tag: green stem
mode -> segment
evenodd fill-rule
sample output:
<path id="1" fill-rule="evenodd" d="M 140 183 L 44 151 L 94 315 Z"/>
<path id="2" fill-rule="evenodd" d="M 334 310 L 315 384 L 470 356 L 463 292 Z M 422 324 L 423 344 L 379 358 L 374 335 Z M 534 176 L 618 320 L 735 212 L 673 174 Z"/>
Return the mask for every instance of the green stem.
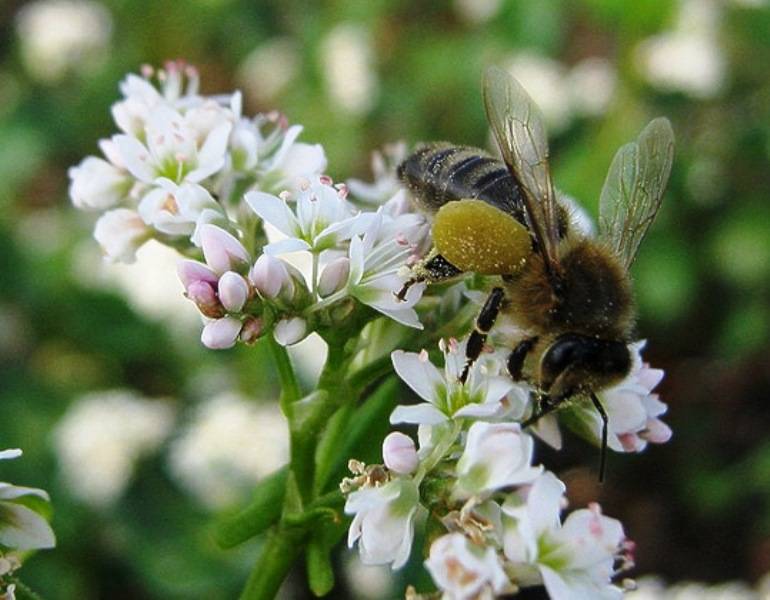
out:
<path id="1" fill-rule="evenodd" d="M 303 311 L 303 316 L 307 316 L 324 309 L 330 305 L 343 299 L 348 296 L 347 289 L 344 288 L 313 304 Z"/>
<path id="2" fill-rule="evenodd" d="M 445 457 L 457 438 L 462 428 L 460 420 L 452 420 L 450 428 L 441 438 L 431 451 L 426 459 L 421 462 L 420 467 L 414 478 L 416 485 L 419 486 L 426 475 L 437 466 L 440 461 Z"/>
<path id="3" fill-rule="evenodd" d="M 278 527 L 270 531 L 263 547 L 262 552 L 253 568 L 245 587 L 239 600 L 274 600 L 283 581 L 296 560 L 303 550 L 307 533 L 304 529 L 295 528 Z"/>
<path id="4" fill-rule="evenodd" d="M 282 346 L 274 339 L 272 335 L 268 335 L 266 338 L 271 355 L 276 366 L 281 384 L 281 388 L 280 405 L 285 416 L 290 420 L 292 412 L 291 404 L 295 402 L 301 398 L 301 390 L 296 375 L 286 348 Z"/>
<path id="5" fill-rule="evenodd" d="M 369 385 L 392 371 L 392 362 L 389 354 L 376 359 L 365 365 L 353 373 L 349 378 L 349 384 L 352 389 L 357 392 L 361 391 Z"/>

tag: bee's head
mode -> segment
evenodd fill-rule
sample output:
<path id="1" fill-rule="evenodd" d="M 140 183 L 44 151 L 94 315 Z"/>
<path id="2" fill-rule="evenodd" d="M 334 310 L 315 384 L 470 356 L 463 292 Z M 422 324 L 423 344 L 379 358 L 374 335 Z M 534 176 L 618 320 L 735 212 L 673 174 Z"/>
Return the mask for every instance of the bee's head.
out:
<path id="1" fill-rule="evenodd" d="M 606 388 L 620 381 L 629 374 L 632 364 L 632 359 L 627 346 L 624 342 L 607 340 L 576 334 L 563 334 L 555 339 L 545 352 L 541 360 L 541 387 L 554 398 L 565 398 L 576 393 L 589 390 L 596 391 Z"/>

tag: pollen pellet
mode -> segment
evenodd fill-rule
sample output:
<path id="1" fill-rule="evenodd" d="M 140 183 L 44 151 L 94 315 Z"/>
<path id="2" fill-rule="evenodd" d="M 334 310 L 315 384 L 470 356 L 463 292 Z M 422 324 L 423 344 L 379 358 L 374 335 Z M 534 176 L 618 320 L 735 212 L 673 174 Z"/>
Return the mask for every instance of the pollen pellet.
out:
<path id="1" fill-rule="evenodd" d="M 441 255 L 462 271 L 471 271 L 482 274 L 516 274 L 521 268 L 525 259 L 531 252 L 531 240 L 527 229 L 513 217 L 483 201 L 465 199 L 447 203 L 440 208 L 436 215 L 432 230 L 435 246 Z"/>

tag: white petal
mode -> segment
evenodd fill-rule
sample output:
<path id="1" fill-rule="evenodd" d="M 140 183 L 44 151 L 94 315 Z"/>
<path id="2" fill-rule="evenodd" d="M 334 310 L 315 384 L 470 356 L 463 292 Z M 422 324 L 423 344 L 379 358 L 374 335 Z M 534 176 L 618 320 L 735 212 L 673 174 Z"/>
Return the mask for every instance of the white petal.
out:
<path id="1" fill-rule="evenodd" d="M 148 183 L 152 183 L 155 178 L 155 173 L 148 149 L 140 142 L 135 138 L 128 135 L 120 134 L 112 137 L 112 139 L 117 149 L 121 156 L 122 162 L 132 175 L 141 181 Z"/>
<path id="2" fill-rule="evenodd" d="M 17 448 L 15 449 L 8 449 L 0 451 L 0 460 L 9 459 L 14 459 L 22 456 L 22 450 Z"/>
<path id="3" fill-rule="evenodd" d="M 13 500 L 13 499 L 25 496 L 33 495 L 48 501 L 50 500 L 48 493 L 44 490 L 37 488 L 33 488 L 13 485 L 8 483 L 0 482 L 0 500 Z"/>
<path id="4" fill-rule="evenodd" d="M 299 226 L 296 217 L 285 201 L 276 196 L 262 192 L 253 191 L 246 194 L 244 198 L 247 203 L 256 214 L 264 221 L 272 225 L 288 236 L 293 236 L 297 234 L 299 230 Z"/>
<path id="5" fill-rule="evenodd" d="M 435 403 L 438 399 L 439 390 L 446 387 L 446 383 L 440 372 L 427 358 L 423 359 L 419 354 L 397 350 L 390 355 L 396 372 L 403 381 L 420 397 L 430 403 Z"/>
<path id="6" fill-rule="evenodd" d="M 312 248 L 306 241 L 295 238 L 289 238 L 268 244 L 263 247 L 263 253 L 271 255 L 276 255 L 299 251 L 308 251 Z"/>
<path id="7" fill-rule="evenodd" d="M 390 423 L 395 424 L 404 423 L 424 425 L 436 425 L 444 422 L 448 419 L 440 410 L 431 404 L 421 403 L 422 404 L 408 406 L 404 405 L 397 406 L 390 415 Z"/>
<path id="8" fill-rule="evenodd" d="M 40 515 L 27 507 L 9 502 L 0 502 L 0 544 L 12 548 L 20 550 L 51 548 L 55 546 L 55 536 L 48 522 Z"/>

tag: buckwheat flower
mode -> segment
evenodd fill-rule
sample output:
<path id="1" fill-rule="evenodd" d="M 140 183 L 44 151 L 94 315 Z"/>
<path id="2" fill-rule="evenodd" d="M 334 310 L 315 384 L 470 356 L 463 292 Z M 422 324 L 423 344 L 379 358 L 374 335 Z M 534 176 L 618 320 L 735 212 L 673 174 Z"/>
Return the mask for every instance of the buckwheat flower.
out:
<path id="1" fill-rule="evenodd" d="M 386 467 L 392 471 L 399 474 L 406 475 L 415 471 L 419 463 L 419 461 L 414 441 L 408 436 L 399 432 L 391 432 L 383 441 L 382 449 L 383 461 Z"/>
<path id="2" fill-rule="evenodd" d="M 325 266 L 319 278 L 318 287 L 317 291 L 320 297 L 324 298 L 343 288 L 347 281 L 350 271 L 350 258 L 343 256 L 335 259 Z"/>
<path id="3" fill-rule="evenodd" d="M 145 142 L 131 135 L 119 134 L 112 138 L 128 171 L 139 181 L 148 184 L 153 184 L 156 179 L 164 177 L 176 183 L 188 182 L 198 183 L 222 169 L 225 164 L 225 156 L 232 123 L 224 119 L 217 125 L 202 139 L 194 121 L 167 105 L 162 104 L 153 108 L 148 116 L 143 137 Z"/>
<path id="4" fill-rule="evenodd" d="M 453 340 L 446 344 L 443 339 L 439 346 L 445 356 L 443 373 L 429 361 L 427 352 L 411 353 L 398 350 L 390 354 L 397 374 L 425 402 L 415 405 L 401 405 L 396 407 L 389 418 L 391 423 L 408 423 L 424 425 L 435 425 L 448 420 L 466 417 L 480 419 L 495 419 L 511 413 L 521 414 L 527 401 L 526 395 L 508 377 L 498 376 L 484 360 L 476 361 L 471 368 L 465 384 L 459 381 L 465 362 L 465 343 L 459 344 Z"/>
<path id="5" fill-rule="evenodd" d="M 103 210 L 114 207 L 126 199 L 133 184 L 133 180 L 126 171 L 121 169 L 98 157 L 88 156 L 78 165 L 69 169 L 68 174 L 70 180 L 69 195 L 75 207 L 87 210 Z"/>
<path id="6" fill-rule="evenodd" d="M 419 502 L 419 494 L 417 486 L 413 480 L 398 478 L 380 486 L 364 487 L 349 494 L 345 506 L 345 513 L 354 517 L 349 529 L 348 544 L 351 549 L 357 541 L 361 560 L 364 564 L 373 565 L 391 563 L 394 570 L 403 566 L 409 557 L 414 535 L 414 522 L 419 513 L 424 511 Z"/>
<path id="7" fill-rule="evenodd" d="M 292 318 L 281 319 L 276 325 L 274 329 L 274 338 L 280 345 L 285 346 L 293 345 L 303 340 L 309 333 L 306 321 L 300 317 L 290 317 Z"/>
<path id="8" fill-rule="evenodd" d="M 614 561 L 621 555 L 624 536 L 622 527 L 618 521 L 603 516 L 596 505 L 572 513 L 561 523 L 560 515 L 564 502 L 564 485 L 549 471 L 537 478 L 530 488 L 511 495 L 502 506 L 504 518 L 503 549 L 509 565 L 508 571 L 520 586 L 544 584 L 551 598 L 555 600 L 569 600 L 580 598 L 618 599 L 622 597 L 622 591 L 611 583 Z"/>
<path id="9" fill-rule="evenodd" d="M 97 220 L 93 234 L 108 260 L 118 262 L 131 263 L 135 261 L 136 252 L 140 246 L 152 237 L 152 230 L 146 225 L 137 212 L 123 208 L 118 208 L 105 213 Z"/>
<path id="10" fill-rule="evenodd" d="M 248 204 L 258 216 L 288 237 L 286 239 L 266 245 L 263 250 L 268 254 L 277 254 L 305 250 L 317 253 L 333 248 L 363 230 L 367 222 L 359 217 L 341 192 L 326 181 L 320 179 L 308 185 L 298 193 L 295 207 L 293 211 L 284 199 L 267 193 L 254 191 L 246 194 L 245 199 Z"/>
<path id="11" fill-rule="evenodd" d="M 407 146 L 403 141 L 385 146 L 382 151 L 372 152 L 371 167 L 374 179 L 371 184 L 358 179 L 349 179 L 347 184 L 351 194 L 357 199 L 371 204 L 380 205 L 384 203 L 398 192 L 401 187 L 397 174 L 397 167 L 407 156 Z"/>
<path id="12" fill-rule="evenodd" d="M 174 236 L 192 236 L 204 210 L 211 210 L 224 218 L 221 207 L 206 189 L 198 184 L 186 183 L 179 185 L 168 179 L 162 178 L 156 181 L 157 186 L 150 190 L 141 200 L 138 207 L 138 213 L 147 224 L 162 233 Z M 211 215 L 206 218 L 212 220 Z"/>
<path id="13" fill-rule="evenodd" d="M 200 229 L 200 235 L 201 247 L 207 264 L 216 274 L 221 275 L 228 271 L 242 271 L 247 268 L 250 260 L 249 254 L 243 246 L 232 234 L 213 224 L 205 224 Z"/>
<path id="14" fill-rule="evenodd" d="M 114 503 L 128 485 L 138 460 L 156 450 L 167 436 L 173 423 L 173 414 L 169 405 L 163 401 L 146 399 L 128 390 L 112 390 L 89 394 L 76 401 L 67 411 L 53 432 L 53 441 L 61 473 L 70 494 L 97 508 L 104 508 Z"/>
<path id="15" fill-rule="evenodd" d="M 505 572 L 495 549 L 488 546 L 480 546 L 472 542 L 461 533 L 456 532 L 444 535 L 435 540 L 431 545 L 429 557 L 424 564 L 437 586 L 444 594 L 444 598 L 455 600 L 468 600 L 485 597 L 492 597 L 514 590 Z"/>
<path id="16" fill-rule="evenodd" d="M 247 300 L 249 295 L 249 286 L 245 278 L 241 275 L 233 271 L 228 271 L 221 276 L 218 283 L 219 299 L 226 310 L 231 313 L 236 313 L 240 312 Z"/>
<path id="17" fill-rule="evenodd" d="M 267 254 L 259 255 L 255 263 L 251 268 L 248 275 L 249 280 L 254 286 L 262 297 L 268 299 L 274 299 L 281 295 L 287 299 L 291 299 L 294 295 L 294 281 L 289 272 L 291 266 L 283 260 Z"/>
<path id="18" fill-rule="evenodd" d="M 529 483 L 536 479 L 543 471 L 543 466 L 531 467 L 534 444 L 532 437 L 522 432 L 518 423 L 501 423 L 493 424 L 476 421 L 469 429 L 464 451 L 457 464 L 457 481 L 455 493 L 458 497 L 482 496 L 506 487 Z"/>
<path id="19" fill-rule="evenodd" d="M 224 315 L 224 309 L 218 297 L 218 288 L 219 278 L 217 274 L 207 266 L 199 262 L 190 260 L 180 260 L 177 265 L 177 273 L 185 289 L 185 295 L 196 304 L 203 315 L 212 318 L 217 318 Z"/>
<path id="20" fill-rule="evenodd" d="M 407 236 L 408 232 L 396 237 L 383 237 L 383 230 L 389 219 L 380 209 L 377 213 L 366 215 L 371 217 L 363 236 L 354 235 L 350 242 L 349 253 L 349 270 L 346 293 L 362 303 L 368 305 L 389 317 L 405 325 L 421 330 L 422 326 L 413 307 L 420 299 L 425 288 L 425 284 L 417 284 L 410 287 L 404 301 L 397 299 L 395 294 L 403 285 L 406 279 L 400 271 L 414 251 L 414 246 L 410 244 Z"/>
<path id="21" fill-rule="evenodd" d="M 49 495 L 41 489 L 17 486 L 0 481 L 0 545 L 14 550 L 27 550 L 51 548 L 55 546 L 55 536 L 49 524 L 45 518 L 30 508 L 24 505 L 23 498 L 31 496 L 35 496 L 49 502 Z M 0 460 L 17 458 L 22 454 L 21 450 L 14 449 L 0 451 Z"/>
<path id="22" fill-rule="evenodd" d="M 633 361 L 631 372 L 624 381 L 598 394 L 599 399 L 608 415 L 608 446 L 618 452 L 640 452 L 645 449 L 648 443 L 666 443 L 670 438 L 673 432 L 660 418 L 667 410 L 667 405 L 652 391 L 663 378 L 664 372 L 659 369 L 654 369 L 642 361 L 640 353 L 646 342 L 638 342 L 629 345 Z M 568 423 L 597 443 L 601 438 L 602 421 L 595 409 L 586 403 L 580 403 L 568 410 L 565 418 Z"/>
<path id="23" fill-rule="evenodd" d="M 242 323 L 238 318 L 227 316 L 208 322 L 204 327 L 201 334 L 201 341 L 208 349 L 227 349 L 234 346 L 241 332 L 242 327 Z"/>

